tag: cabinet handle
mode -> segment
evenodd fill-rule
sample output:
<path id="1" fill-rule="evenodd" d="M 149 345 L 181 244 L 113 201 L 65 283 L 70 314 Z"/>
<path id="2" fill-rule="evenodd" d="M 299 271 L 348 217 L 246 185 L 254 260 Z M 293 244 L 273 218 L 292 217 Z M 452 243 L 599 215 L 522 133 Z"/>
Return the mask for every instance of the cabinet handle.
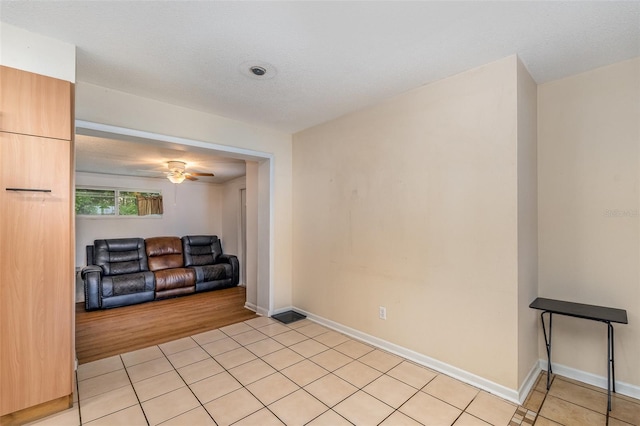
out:
<path id="1" fill-rule="evenodd" d="M 6 191 L 10 191 L 27 192 L 36 192 L 49 193 L 53 191 L 49 189 L 37 189 L 19 188 L 6 188 Z"/>

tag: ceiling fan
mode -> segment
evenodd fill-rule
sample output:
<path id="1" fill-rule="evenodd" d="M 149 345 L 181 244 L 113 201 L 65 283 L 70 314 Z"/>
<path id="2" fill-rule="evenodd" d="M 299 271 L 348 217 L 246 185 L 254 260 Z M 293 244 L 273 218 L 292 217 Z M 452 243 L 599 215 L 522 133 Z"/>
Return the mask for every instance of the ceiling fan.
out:
<path id="1" fill-rule="evenodd" d="M 215 174 L 211 173 L 186 172 L 186 163 L 182 161 L 168 161 L 168 166 L 169 172 L 167 172 L 167 178 L 173 183 L 177 184 L 182 183 L 185 179 L 193 181 L 199 180 L 194 176 L 204 176 L 213 177 Z"/>

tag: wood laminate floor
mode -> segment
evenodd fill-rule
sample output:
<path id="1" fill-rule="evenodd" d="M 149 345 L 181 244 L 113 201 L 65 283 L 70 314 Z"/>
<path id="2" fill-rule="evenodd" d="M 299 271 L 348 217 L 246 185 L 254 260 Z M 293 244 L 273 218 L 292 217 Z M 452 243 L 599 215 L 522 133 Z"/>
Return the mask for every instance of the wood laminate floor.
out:
<path id="1" fill-rule="evenodd" d="M 246 292 L 245 287 L 234 287 L 227 289 L 207 292 L 170 299 L 111 309 L 87 312 L 83 303 L 76 303 L 76 351 L 79 364 L 85 363 L 155 345 L 258 317 L 255 313 L 245 308 Z"/>

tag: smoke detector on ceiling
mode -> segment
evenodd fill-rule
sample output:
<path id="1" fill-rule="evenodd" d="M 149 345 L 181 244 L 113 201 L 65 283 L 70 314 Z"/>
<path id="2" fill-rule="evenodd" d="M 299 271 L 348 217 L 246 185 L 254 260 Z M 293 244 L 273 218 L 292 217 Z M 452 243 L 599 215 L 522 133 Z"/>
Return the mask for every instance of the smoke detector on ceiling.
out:
<path id="1" fill-rule="evenodd" d="M 267 72 L 266 69 L 260 66 L 252 66 L 251 68 L 250 66 L 250 71 L 255 75 L 259 77 L 260 77 L 264 76 Z"/>
<path id="2" fill-rule="evenodd" d="M 277 73 L 276 68 L 272 65 L 268 63 L 260 61 L 247 61 L 240 64 L 239 70 L 242 74 L 250 78 L 258 80 L 262 80 L 271 79 L 275 77 Z"/>

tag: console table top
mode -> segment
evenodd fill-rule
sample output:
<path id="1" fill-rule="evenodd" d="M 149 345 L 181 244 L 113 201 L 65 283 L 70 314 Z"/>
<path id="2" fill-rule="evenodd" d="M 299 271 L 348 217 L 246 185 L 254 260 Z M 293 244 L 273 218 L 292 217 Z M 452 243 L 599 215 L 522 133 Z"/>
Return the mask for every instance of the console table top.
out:
<path id="1" fill-rule="evenodd" d="M 627 324 L 628 323 L 626 310 L 601 306 L 584 304 L 560 300 L 543 298 L 538 297 L 528 306 L 531 308 L 546 311 L 552 313 L 599 321 Z"/>

